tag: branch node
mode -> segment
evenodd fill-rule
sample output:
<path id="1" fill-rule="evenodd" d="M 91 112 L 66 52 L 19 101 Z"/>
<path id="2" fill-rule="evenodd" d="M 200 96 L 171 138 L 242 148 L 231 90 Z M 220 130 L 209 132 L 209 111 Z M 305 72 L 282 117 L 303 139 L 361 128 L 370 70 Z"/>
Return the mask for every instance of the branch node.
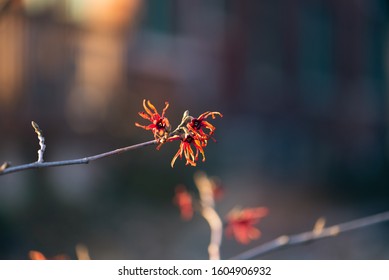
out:
<path id="1" fill-rule="evenodd" d="M 285 235 L 282 235 L 284 236 L 279 236 L 281 237 L 277 238 L 277 242 L 280 246 L 288 244 L 289 240 L 290 240 L 289 236 Z"/>
<path id="2" fill-rule="evenodd" d="M 322 233 L 326 223 L 326 219 L 323 217 L 322 217 L 318 219 L 315 224 L 313 230 L 313 234 L 316 236 L 320 235 Z"/>

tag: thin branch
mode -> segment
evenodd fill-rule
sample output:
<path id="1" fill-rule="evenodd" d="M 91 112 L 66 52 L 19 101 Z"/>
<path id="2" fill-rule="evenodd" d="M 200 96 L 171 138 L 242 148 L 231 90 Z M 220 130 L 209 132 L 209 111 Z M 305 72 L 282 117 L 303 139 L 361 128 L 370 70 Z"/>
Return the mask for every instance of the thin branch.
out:
<path id="1" fill-rule="evenodd" d="M 259 256 L 290 246 L 303 244 L 312 241 L 324 238 L 337 236 L 338 234 L 362 228 L 389 221 L 389 210 L 378 214 L 354 220 L 329 227 L 323 227 L 322 229 L 318 230 L 317 222 L 315 228 L 311 231 L 289 236 L 285 235 L 281 236 L 274 240 L 253 248 L 234 257 L 231 259 L 252 259 Z"/>
<path id="2" fill-rule="evenodd" d="M 76 254 L 78 260 L 91 260 L 88 248 L 83 244 L 77 244 L 75 248 Z"/>
<path id="3" fill-rule="evenodd" d="M 153 140 L 141 143 L 134 145 L 121 148 L 110 151 L 92 156 L 76 159 L 69 160 L 48 162 L 44 162 L 43 157 L 46 146 L 45 144 L 45 140 L 43 136 L 42 131 L 36 123 L 32 121 L 32 125 L 35 131 L 38 136 L 40 148 L 38 151 L 38 159 L 36 162 L 22 165 L 14 166 L 10 166 L 9 162 L 6 162 L 0 166 L 0 176 L 2 175 L 33 169 L 50 167 L 61 166 L 74 165 L 83 164 L 87 164 L 92 161 L 103 158 L 123 153 L 132 150 L 138 149 L 150 145 L 157 144 L 157 140 Z"/>
<path id="4" fill-rule="evenodd" d="M 205 173 L 201 172 L 197 172 L 194 177 L 195 183 L 199 191 L 200 196 L 201 208 L 201 214 L 208 223 L 210 227 L 211 233 L 210 242 L 208 248 L 209 258 L 212 260 L 220 260 L 220 247 L 222 240 L 223 224 L 221 219 L 215 209 L 215 206 L 213 190 L 213 181 L 209 179 Z"/>

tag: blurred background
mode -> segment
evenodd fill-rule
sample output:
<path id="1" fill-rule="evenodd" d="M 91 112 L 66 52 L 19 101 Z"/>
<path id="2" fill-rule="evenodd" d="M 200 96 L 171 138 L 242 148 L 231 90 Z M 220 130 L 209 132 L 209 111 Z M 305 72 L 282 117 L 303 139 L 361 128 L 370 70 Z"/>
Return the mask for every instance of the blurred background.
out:
<path id="1" fill-rule="evenodd" d="M 167 100 L 170 104 L 167 115 L 173 126 L 178 125 L 185 110 L 196 116 L 208 110 L 223 112 L 224 118 L 211 121 L 217 128 L 215 135 L 217 142 L 210 141 L 206 151 L 207 161 L 194 168 L 184 166 L 185 161 L 177 161 L 173 170 L 169 164 L 178 147 L 178 143 L 165 144 L 160 151 L 148 147 L 86 165 L 27 171 L 0 177 L 0 259 L 27 259 L 29 250 L 39 250 L 49 258 L 61 253 L 75 259 L 74 247 L 81 242 L 87 246 L 93 259 L 206 259 L 210 228 L 199 215 L 189 222 L 182 221 L 172 201 L 175 186 L 182 183 L 194 192 L 193 174 L 199 169 L 219 178 L 225 190 L 224 199 L 217 204 L 222 217 L 237 204 L 243 207 L 267 206 L 271 214 L 260 223 L 262 237 L 246 246 L 225 238 L 221 250 L 222 258 L 229 258 L 252 247 L 280 236 L 311 230 L 318 217 L 325 217 L 329 226 L 389 209 L 388 27 L 389 23 L 389 3 L 385 0 L 277 0 L 270 1 L 206 0 L 0 0 L 0 162 L 8 161 L 15 165 L 32 162 L 37 159 L 38 141 L 30 123 L 35 120 L 43 130 L 47 146 L 44 160 L 51 161 L 84 157 L 153 139 L 151 133 L 135 127 L 134 122 L 147 123 L 136 114 L 142 110 L 142 99 L 149 99 L 160 111 Z M 388 224 L 363 229 L 336 237 L 266 255 L 268 259 L 389 259 Z"/>

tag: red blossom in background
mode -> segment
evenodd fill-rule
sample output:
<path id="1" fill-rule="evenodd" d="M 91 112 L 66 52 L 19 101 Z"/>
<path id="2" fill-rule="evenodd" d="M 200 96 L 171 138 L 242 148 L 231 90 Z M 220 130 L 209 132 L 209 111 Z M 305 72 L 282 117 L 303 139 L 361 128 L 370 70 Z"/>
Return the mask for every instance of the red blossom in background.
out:
<path id="1" fill-rule="evenodd" d="M 267 216 L 269 210 L 265 207 L 258 207 L 256 208 L 234 209 L 226 216 L 227 220 L 226 235 L 229 237 L 233 237 L 240 243 L 244 244 L 248 244 L 251 240 L 258 239 L 261 235 L 261 231 L 255 227 L 263 217 Z"/>
<path id="2" fill-rule="evenodd" d="M 222 199 L 224 195 L 225 190 L 224 189 L 224 188 L 218 179 L 212 178 L 213 183 L 212 185 L 213 197 L 215 201 L 218 201 Z"/>
<path id="3" fill-rule="evenodd" d="M 29 251 L 29 258 L 32 260 L 50 260 L 49 258 L 45 258 L 47 257 L 42 253 L 38 251 L 34 250 L 30 250 L 32 251 Z M 65 260 L 69 259 L 69 257 L 65 255 L 57 255 L 50 259 L 53 260 Z"/>
<path id="4" fill-rule="evenodd" d="M 190 220 L 193 216 L 193 212 L 192 197 L 190 193 L 186 190 L 185 186 L 181 185 L 180 185 L 176 187 L 175 191 L 175 195 L 173 200 L 174 202 L 179 208 L 181 215 L 182 219 L 186 220 Z"/>
<path id="5" fill-rule="evenodd" d="M 155 140 L 157 140 L 161 144 L 165 142 L 171 129 L 169 121 L 165 116 L 166 111 L 169 107 L 169 103 L 165 101 L 165 107 L 160 115 L 153 104 L 148 100 L 143 100 L 143 106 L 146 112 L 139 112 L 139 115 L 143 118 L 150 121 L 152 124 L 145 126 L 135 122 L 135 125 L 144 129 L 153 131 L 154 136 Z"/>

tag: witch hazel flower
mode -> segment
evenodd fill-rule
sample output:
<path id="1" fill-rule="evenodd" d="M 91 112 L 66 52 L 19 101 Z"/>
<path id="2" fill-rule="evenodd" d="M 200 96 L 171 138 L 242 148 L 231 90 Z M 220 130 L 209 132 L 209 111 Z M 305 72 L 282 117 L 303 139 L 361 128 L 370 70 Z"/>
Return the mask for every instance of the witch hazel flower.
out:
<path id="1" fill-rule="evenodd" d="M 261 219 L 268 215 L 268 208 L 264 207 L 257 207 L 255 208 L 246 208 L 242 209 L 236 208 L 232 209 L 227 215 L 226 219 L 227 219 L 226 233 L 227 237 L 234 237 L 238 243 L 247 244 L 252 240 L 258 239 L 261 235 L 261 231 L 254 226 L 259 223 Z"/>
<path id="2" fill-rule="evenodd" d="M 169 121 L 165 116 L 166 111 L 169 107 L 169 103 L 165 101 L 165 106 L 163 110 L 161 116 L 158 112 L 153 104 L 148 100 L 143 100 L 143 106 L 145 111 L 137 113 L 142 117 L 152 123 L 148 125 L 140 125 L 139 123 L 135 123 L 136 126 L 142 128 L 146 130 L 151 130 L 153 133 L 155 139 L 161 144 L 165 142 L 169 135 L 171 128 Z M 161 146 L 159 144 L 158 148 Z"/>
<path id="3" fill-rule="evenodd" d="M 175 195 L 173 199 L 174 204 L 177 205 L 180 211 L 181 217 L 184 220 L 190 220 L 193 216 L 194 211 L 193 206 L 192 195 L 189 193 L 184 185 L 180 185 L 176 187 L 175 191 Z"/>
<path id="4" fill-rule="evenodd" d="M 212 138 L 214 140 L 213 136 L 216 127 L 209 123 L 206 119 L 211 116 L 213 120 L 218 116 L 222 117 L 222 113 L 207 111 L 196 118 L 190 115 L 188 110 L 184 112 L 181 122 L 174 131 L 171 132 L 171 128 L 169 120 L 165 116 L 166 111 L 169 106 L 169 102 L 165 102 L 165 107 L 160 115 L 152 103 L 148 100 L 143 100 L 143 106 L 146 111 L 138 113 L 141 117 L 152 122 L 148 125 L 141 125 L 135 122 L 135 125 L 144 129 L 152 131 L 155 139 L 158 143 L 157 150 L 166 142 L 180 141 L 180 145 L 170 164 L 173 168 L 177 158 L 185 157 L 186 161 L 186 165 L 196 166 L 199 159 L 199 155 L 201 154 L 203 163 L 205 160 L 205 154 L 204 149 L 208 144 L 208 140 Z"/>
<path id="5" fill-rule="evenodd" d="M 171 162 L 171 166 L 174 167 L 174 163 L 179 156 L 181 160 L 183 155 L 184 155 L 186 160 L 186 165 L 196 166 L 196 161 L 197 161 L 199 157 L 199 153 L 201 153 L 203 163 L 205 160 L 205 156 L 203 148 L 203 146 L 205 147 L 204 143 L 198 139 L 196 139 L 192 136 L 190 134 L 186 134 L 181 138 L 179 139 L 181 140 L 179 149 L 173 158 Z M 195 151 L 192 149 L 192 145 L 194 147 Z"/>
<path id="6" fill-rule="evenodd" d="M 205 119 L 212 115 L 212 119 L 216 119 L 216 115 L 223 117 L 222 113 L 216 112 L 212 112 L 208 111 L 200 115 L 199 117 L 195 118 L 188 116 L 189 121 L 186 126 L 189 130 L 199 138 L 206 140 L 207 140 L 211 137 L 214 132 L 216 128 L 211 124 L 207 121 Z M 208 134 L 202 129 L 207 129 L 209 130 Z"/>
<path id="7" fill-rule="evenodd" d="M 204 148 L 208 145 L 208 141 L 212 136 L 216 128 L 204 119 L 211 115 L 214 119 L 216 114 L 222 117 L 222 114 L 218 112 L 208 112 L 201 114 L 197 119 L 189 115 L 189 111 L 188 110 L 184 112 L 180 125 L 170 134 L 172 135 L 167 141 L 180 140 L 180 145 L 179 149 L 173 158 L 171 162 L 171 166 L 174 167 L 175 160 L 179 157 L 181 160 L 184 155 L 186 161 L 186 165 L 196 166 L 200 153 L 202 156 L 202 161 L 205 162 L 205 155 Z M 208 134 L 202 129 L 205 128 L 209 130 Z"/>

